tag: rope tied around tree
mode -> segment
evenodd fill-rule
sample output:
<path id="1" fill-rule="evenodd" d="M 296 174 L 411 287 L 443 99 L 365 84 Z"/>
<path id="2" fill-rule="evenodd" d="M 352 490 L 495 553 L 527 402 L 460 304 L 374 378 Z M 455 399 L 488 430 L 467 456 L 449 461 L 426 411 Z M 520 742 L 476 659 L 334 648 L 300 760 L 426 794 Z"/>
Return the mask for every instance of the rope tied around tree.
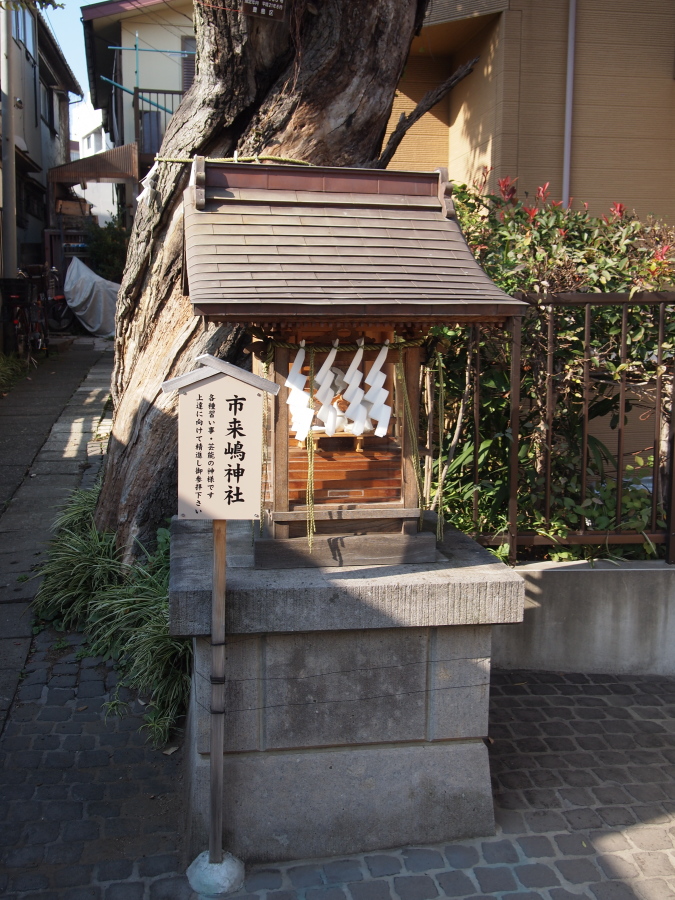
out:
<path id="1" fill-rule="evenodd" d="M 205 157 L 205 162 L 210 163 L 259 163 L 263 161 L 272 161 L 283 164 L 290 165 L 314 166 L 312 163 L 297 159 L 260 154 L 261 155 L 243 157 L 239 156 L 216 158 Z M 195 158 L 183 157 L 165 157 L 157 156 L 153 159 L 155 163 L 160 162 L 180 164 L 192 164 Z"/>
<path id="2" fill-rule="evenodd" d="M 275 348 L 279 348 L 298 351 L 302 344 L 275 339 L 261 338 L 254 330 L 250 329 L 259 339 L 248 345 L 248 350 L 262 360 L 268 363 L 272 361 Z M 355 343 L 338 345 L 337 353 L 346 352 L 356 352 L 361 346 L 364 351 L 378 351 L 388 345 L 390 349 L 401 351 L 405 349 L 420 347 L 428 341 L 427 337 L 419 338 L 391 343 L 371 343 L 360 345 Z M 333 349 L 333 345 L 321 344 L 304 344 L 307 349 L 315 353 L 328 353 Z"/>

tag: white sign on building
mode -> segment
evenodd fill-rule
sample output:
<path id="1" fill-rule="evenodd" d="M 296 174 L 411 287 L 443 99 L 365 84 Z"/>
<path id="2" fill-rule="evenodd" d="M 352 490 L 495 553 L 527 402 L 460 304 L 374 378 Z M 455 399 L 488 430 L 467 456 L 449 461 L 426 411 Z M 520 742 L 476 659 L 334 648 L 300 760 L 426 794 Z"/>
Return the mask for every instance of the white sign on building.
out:
<path id="1" fill-rule="evenodd" d="M 183 519 L 260 519 L 263 429 L 263 392 L 277 394 L 280 386 L 206 354 L 198 358 L 202 368 L 170 380 L 161 385 L 164 391 L 178 390 L 178 518 Z"/>

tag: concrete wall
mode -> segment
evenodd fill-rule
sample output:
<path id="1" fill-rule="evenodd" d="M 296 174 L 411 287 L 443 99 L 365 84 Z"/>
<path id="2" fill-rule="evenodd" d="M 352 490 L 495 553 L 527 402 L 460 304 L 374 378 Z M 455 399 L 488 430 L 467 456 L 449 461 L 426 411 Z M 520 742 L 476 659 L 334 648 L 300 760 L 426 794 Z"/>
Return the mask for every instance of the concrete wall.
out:
<path id="1" fill-rule="evenodd" d="M 675 568 L 659 561 L 623 562 L 618 565 L 599 561 L 593 568 L 587 563 L 542 563 L 520 566 L 517 570 L 525 579 L 526 593 L 524 620 L 518 624 L 493 626 L 493 665 L 497 667 L 614 674 L 648 674 L 675 675 Z"/>

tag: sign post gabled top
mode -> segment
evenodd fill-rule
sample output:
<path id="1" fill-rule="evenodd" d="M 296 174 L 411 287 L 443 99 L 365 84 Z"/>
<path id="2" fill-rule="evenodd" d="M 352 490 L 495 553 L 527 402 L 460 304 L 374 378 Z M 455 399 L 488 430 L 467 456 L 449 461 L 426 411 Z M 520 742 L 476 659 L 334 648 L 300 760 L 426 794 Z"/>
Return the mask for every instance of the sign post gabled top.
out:
<path id="1" fill-rule="evenodd" d="M 207 354 L 198 358 L 201 368 L 164 382 L 161 388 L 166 392 L 177 389 L 179 393 L 178 417 L 178 518 L 183 519 L 260 519 L 263 431 L 263 393 L 276 394 L 281 386 Z"/>
<path id="2" fill-rule="evenodd" d="M 223 814 L 223 759 L 225 692 L 226 519 L 260 519 L 263 430 L 263 393 L 277 394 L 281 386 L 206 353 L 198 358 L 201 368 L 162 383 L 163 392 L 179 391 L 178 418 L 178 517 L 184 519 L 212 519 L 213 549 L 211 702 L 210 785 L 211 792 L 209 850 L 195 859 L 190 869 L 199 872 L 205 863 L 215 866 L 223 864 L 222 830 Z M 240 885 L 243 880 L 243 864 L 235 859 L 235 865 L 241 873 Z"/>
<path id="3" fill-rule="evenodd" d="M 208 354 L 203 354 L 196 359 L 202 367 L 163 382 L 161 388 L 166 393 L 195 384 L 217 374 L 227 375 L 253 387 L 263 390 L 273 395 L 279 394 L 280 385 L 242 369 L 232 364 Z"/>

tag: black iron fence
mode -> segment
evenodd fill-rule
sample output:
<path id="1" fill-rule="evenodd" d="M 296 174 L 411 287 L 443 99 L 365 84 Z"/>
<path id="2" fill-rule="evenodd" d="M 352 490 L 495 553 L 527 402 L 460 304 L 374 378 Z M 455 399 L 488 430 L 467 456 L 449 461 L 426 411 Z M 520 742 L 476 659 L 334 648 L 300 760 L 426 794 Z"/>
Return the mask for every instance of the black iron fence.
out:
<path id="1" fill-rule="evenodd" d="M 524 318 L 510 320 L 506 330 L 488 323 L 472 326 L 468 334 L 458 332 L 444 363 L 445 379 L 456 384 L 445 388 L 448 396 L 456 398 L 445 425 L 445 477 L 442 481 L 445 515 L 486 545 L 507 547 L 511 561 L 531 547 L 555 548 L 639 545 L 654 556 L 663 544 L 668 562 L 675 562 L 675 534 L 670 514 L 675 505 L 675 479 L 673 475 L 673 392 L 675 353 L 675 292 L 631 295 L 615 294 L 523 295 L 532 308 Z M 462 415 L 462 439 L 452 447 L 453 423 Z"/>

